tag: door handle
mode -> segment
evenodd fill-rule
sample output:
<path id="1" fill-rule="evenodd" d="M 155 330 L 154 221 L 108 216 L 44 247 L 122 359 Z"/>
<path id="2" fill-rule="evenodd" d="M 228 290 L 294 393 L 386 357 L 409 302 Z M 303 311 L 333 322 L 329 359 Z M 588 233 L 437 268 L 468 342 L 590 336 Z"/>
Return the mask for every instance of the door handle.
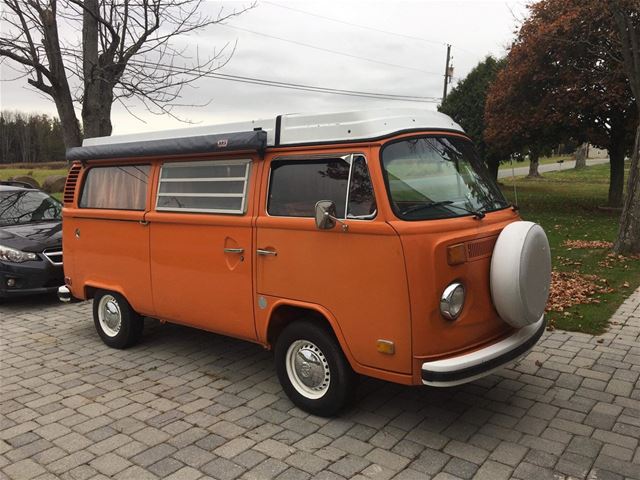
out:
<path id="1" fill-rule="evenodd" d="M 258 255 L 269 256 L 277 256 L 277 251 L 273 250 L 261 249 L 257 249 L 257 253 Z"/>
<path id="2" fill-rule="evenodd" d="M 243 248 L 224 248 L 224 252 L 227 253 L 232 253 L 241 254 L 245 251 L 244 250 Z"/>

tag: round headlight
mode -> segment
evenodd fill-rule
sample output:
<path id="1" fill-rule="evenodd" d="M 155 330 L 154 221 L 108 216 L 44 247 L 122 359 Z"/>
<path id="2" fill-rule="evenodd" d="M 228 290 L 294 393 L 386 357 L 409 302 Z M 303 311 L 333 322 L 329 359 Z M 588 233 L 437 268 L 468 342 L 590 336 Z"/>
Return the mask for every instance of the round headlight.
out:
<path id="1" fill-rule="evenodd" d="M 464 286 L 461 283 L 455 282 L 446 287 L 442 294 L 440 302 L 440 310 L 443 317 L 449 320 L 455 320 L 460 314 L 464 306 L 465 294 Z"/>

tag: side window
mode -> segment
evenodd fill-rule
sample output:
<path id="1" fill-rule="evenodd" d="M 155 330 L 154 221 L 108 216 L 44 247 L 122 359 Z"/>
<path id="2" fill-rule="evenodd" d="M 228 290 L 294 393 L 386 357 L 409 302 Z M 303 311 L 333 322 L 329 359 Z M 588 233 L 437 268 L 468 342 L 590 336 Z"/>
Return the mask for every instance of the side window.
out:
<path id="1" fill-rule="evenodd" d="M 79 206 L 85 208 L 127 210 L 137 210 L 141 211 L 145 209 L 148 182 L 150 169 L 150 165 L 128 165 L 124 166 L 94 167 L 89 170 L 85 179 Z"/>
<path id="2" fill-rule="evenodd" d="M 349 155 L 345 157 L 310 160 L 276 160 L 272 162 L 267 212 L 273 216 L 310 217 L 315 216 L 315 203 L 320 200 L 330 200 L 335 203 L 337 216 L 345 219 L 345 209 L 347 213 L 346 218 L 371 218 L 375 215 L 376 207 L 373 189 L 364 156 L 358 155 Z"/>
<path id="3" fill-rule="evenodd" d="M 168 162 L 163 165 L 161 171 L 156 204 L 156 211 L 176 211 L 231 214 L 245 214 L 246 201 L 251 160 L 246 160 L 232 160 L 189 162 Z"/>
<path id="4" fill-rule="evenodd" d="M 349 189 L 348 208 L 347 218 L 359 218 L 364 219 L 373 218 L 377 211 L 377 207 L 375 199 L 373 187 L 366 162 L 364 156 L 355 156 L 352 165 L 352 169 Z"/>

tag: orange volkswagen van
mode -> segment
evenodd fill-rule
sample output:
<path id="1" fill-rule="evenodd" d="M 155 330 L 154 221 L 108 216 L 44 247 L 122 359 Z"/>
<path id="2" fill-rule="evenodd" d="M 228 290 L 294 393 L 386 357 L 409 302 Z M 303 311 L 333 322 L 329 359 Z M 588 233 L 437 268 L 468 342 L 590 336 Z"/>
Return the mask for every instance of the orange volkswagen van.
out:
<path id="1" fill-rule="evenodd" d="M 251 341 L 274 351 L 276 370 L 284 391 L 296 405 L 317 415 L 332 415 L 348 402 L 359 374 L 408 385 L 450 386 L 474 380 L 525 354 L 543 334 L 551 266 L 546 233 L 536 224 L 522 221 L 488 176 L 467 135 L 447 116 L 426 110 L 386 109 L 332 114 L 284 115 L 265 120 L 163 132 L 89 139 L 66 155 L 73 162 L 65 188 L 63 218 L 65 286 L 59 292 L 61 300 L 93 298 L 93 316 L 98 335 L 112 348 L 127 348 L 140 340 L 145 316 Z"/>

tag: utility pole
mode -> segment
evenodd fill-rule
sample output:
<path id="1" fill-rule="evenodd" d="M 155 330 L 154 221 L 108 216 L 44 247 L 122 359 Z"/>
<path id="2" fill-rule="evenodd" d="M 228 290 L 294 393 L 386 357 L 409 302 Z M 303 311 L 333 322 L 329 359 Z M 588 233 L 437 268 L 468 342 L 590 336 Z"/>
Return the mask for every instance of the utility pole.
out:
<path id="1" fill-rule="evenodd" d="M 442 102 L 443 100 L 443 103 L 446 98 L 447 94 L 447 90 L 450 77 L 450 68 L 449 66 L 450 62 L 451 44 L 447 44 L 446 64 L 444 78 L 444 84 L 443 97 Z"/>

